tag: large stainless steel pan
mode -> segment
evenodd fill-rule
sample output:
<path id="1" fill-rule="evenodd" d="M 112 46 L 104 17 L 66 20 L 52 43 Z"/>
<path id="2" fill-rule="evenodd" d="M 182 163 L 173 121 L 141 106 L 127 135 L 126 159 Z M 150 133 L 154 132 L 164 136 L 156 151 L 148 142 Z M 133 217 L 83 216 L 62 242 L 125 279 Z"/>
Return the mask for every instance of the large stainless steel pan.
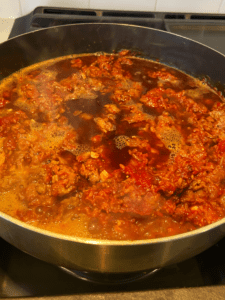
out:
<path id="1" fill-rule="evenodd" d="M 37 62 L 56 57 L 76 53 L 90 53 L 103 51 L 111 54 L 114 50 L 129 49 L 137 51 L 143 57 L 153 59 L 159 59 L 162 63 L 166 63 L 196 77 L 208 75 L 214 82 L 219 82 L 222 89 L 225 82 L 225 57 L 212 49 L 188 39 L 158 30 L 129 25 L 107 24 L 78 24 L 50 28 L 27 34 L 11 39 L 0 45 L 0 79 L 1 79 L 22 68 Z M 171 237 L 140 241 L 110 241 L 82 239 L 48 232 L 23 223 L 0 212 L 0 236 L 7 241 L 21 250 L 42 260 L 72 269 L 93 271 L 98 272 L 116 273 L 140 271 L 161 267 L 182 261 L 196 255 L 210 247 L 225 236 L 225 219 L 192 232 Z"/>

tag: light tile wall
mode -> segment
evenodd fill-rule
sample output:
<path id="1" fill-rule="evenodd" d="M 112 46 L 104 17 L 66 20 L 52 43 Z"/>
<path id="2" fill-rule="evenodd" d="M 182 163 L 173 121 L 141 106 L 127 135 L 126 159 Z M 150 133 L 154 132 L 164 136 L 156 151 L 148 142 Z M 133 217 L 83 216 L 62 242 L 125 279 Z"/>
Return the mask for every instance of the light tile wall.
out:
<path id="1" fill-rule="evenodd" d="M 171 0 L 157 0 L 156 9 L 156 11 L 183 12 L 188 12 L 207 13 L 218 13 L 222 2 L 222 0 Z"/>
<path id="2" fill-rule="evenodd" d="M 17 0 L 21 2 L 22 15 L 24 15 L 30 13 L 35 7 L 40 6 L 49 6 L 62 7 L 81 8 L 89 8 L 89 0 Z M 13 1 L 17 1 L 15 0 L 10 0 Z M 5 0 L 7 1 L 9 0 Z"/>
<path id="3" fill-rule="evenodd" d="M 219 13 L 224 14 L 225 14 L 225 0 L 223 0 L 221 4 L 219 9 Z"/>
<path id="4" fill-rule="evenodd" d="M 93 9 L 97 9 L 122 10 L 133 11 L 137 10 L 142 11 L 155 11 L 156 1 L 158 0 L 108 0 L 110 1 L 104 0 L 90 0 L 90 8 Z"/>
<path id="5" fill-rule="evenodd" d="M 0 0 L 0 17 L 3 18 L 16 18 L 20 16 L 21 16 L 21 7 L 20 0 Z"/>
<path id="6" fill-rule="evenodd" d="M 215 13 L 220 13 L 225 14 L 225 0 L 0 0 L 0 18 L 16 18 L 22 15 L 30 13 L 35 7 L 40 6 L 50 6 L 63 7 L 99 9 L 120 10 L 129 10 L 133 11 L 137 10 L 144 11 L 149 11 L 182 12 Z"/>

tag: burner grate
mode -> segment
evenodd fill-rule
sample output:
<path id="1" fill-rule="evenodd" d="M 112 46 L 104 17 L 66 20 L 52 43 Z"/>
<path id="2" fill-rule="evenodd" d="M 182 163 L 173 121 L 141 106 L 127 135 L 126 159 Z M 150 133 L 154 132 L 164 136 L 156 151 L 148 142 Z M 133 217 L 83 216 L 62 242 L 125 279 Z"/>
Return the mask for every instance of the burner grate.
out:
<path id="1" fill-rule="evenodd" d="M 113 274 L 90 272 L 72 270 L 62 267 L 58 267 L 62 270 L 68 274 L 82 280 L 92 283 L 104 285 L 114 285 L 112 286 L 120 285 L 124 285 L 140 281 L 145 279 L 149 279 L 149 277 L 153 276 L 161 269 L 157 269 L 146 271 L 131 273 L 123 273 Z"/>

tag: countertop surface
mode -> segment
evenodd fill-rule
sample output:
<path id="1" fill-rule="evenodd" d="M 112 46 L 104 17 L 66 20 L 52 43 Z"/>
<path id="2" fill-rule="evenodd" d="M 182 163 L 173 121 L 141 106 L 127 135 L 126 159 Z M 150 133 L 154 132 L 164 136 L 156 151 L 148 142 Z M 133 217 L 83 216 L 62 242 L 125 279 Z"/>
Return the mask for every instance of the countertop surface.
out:
<path id="1" fill-rule="evenodd" d="M 1 43 L 7 40 L 11 30 L 14 23 L 14 19 L 8 18 L 0 18 L 0 43 Z"/>

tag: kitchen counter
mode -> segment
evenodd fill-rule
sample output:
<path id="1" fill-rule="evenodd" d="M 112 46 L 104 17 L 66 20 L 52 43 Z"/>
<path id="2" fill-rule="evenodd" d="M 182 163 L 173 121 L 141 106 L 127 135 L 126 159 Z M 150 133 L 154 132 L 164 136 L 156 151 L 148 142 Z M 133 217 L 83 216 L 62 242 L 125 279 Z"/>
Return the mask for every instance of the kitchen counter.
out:
<path id="1" fill-rule="evenodd" d="M 14 23 L 14 19 L 8 18 L 0 18 L 0 43 L 1 43 L 7 40 L 11 30 Z"/>

